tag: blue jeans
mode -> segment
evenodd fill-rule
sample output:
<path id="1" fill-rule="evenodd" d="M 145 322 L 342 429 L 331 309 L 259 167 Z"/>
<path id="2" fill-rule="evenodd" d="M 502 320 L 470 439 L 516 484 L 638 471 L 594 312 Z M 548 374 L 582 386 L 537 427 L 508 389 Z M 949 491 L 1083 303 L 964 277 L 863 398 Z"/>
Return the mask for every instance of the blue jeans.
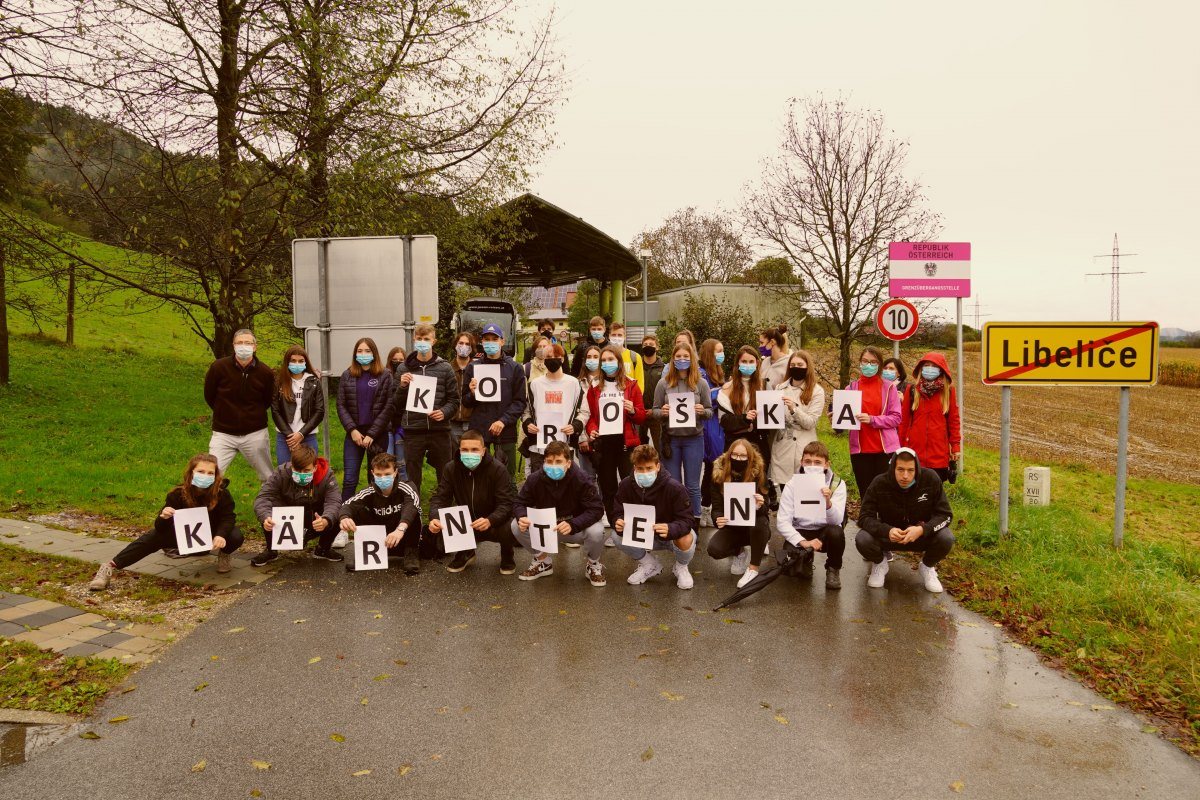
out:
<path id="1" fill-rule="evenodd" d="M 277 465 L 283 465 L 291 460 L 291 455 L 286 443 L 285 434 L 277 432 L 275 446 Z M 315 451 L 318 451 L 318 442 L 315 432 L 309 434 L 302 440 L 302 444 L 311 448 Z"/>
<path id="2" fill-rule="evenodd" d="M 693 515 L 699 517 L 701 513 L 701 494 L 700 490 L 705 449 L 702 434 L 688 437 L 670 436 L 671 456 L 664 461 L 669 475 L 676 480 L 684 484 L 691 498 Z"/>
<path id="3" fill-rule="evenodd" d="M 398 432 L 388 433 L 389 439 L 389 446 L 387 452 L 395 457 L 398 463 L 398 472 L 402 480 L 408 481 L 405 457 L 405 446 L 404 439 L 401 433 Z"/>
<path id="4" fill-rule="evenodd" d="M 344 438 L 343 449 L 343 467 L 342 498 L 344 502 L 355 494 L 363 464 L 366 459 L 366 449 L 355 444 L 350 435 L 346 434 Z"/>
<path id="5" fill-rule="evenodd" d="M 698 534 L 691 532 L 691 546 L 685 551 L 677 545 L 675 540 L 669 540 L 653 535 L 653 551 L 672 550 L 677 564 L 688 565 L 694 556 L 697 548 Z M 624 554 L 636 560 L 640 560 L 652 552 L 638 547 L 630 547 L 622 544 L 622 534 L 613 530 L 612 539 L 616 547 Z"/>

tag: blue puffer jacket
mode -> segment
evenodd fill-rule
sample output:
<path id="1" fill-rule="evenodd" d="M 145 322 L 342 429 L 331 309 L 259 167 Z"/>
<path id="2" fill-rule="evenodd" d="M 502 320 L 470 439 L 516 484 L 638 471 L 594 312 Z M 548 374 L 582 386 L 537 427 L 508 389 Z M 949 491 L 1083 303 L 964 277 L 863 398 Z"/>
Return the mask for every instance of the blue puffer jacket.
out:
<path id="1" fill-rule="evenodd" d="M 715 411 L 711 418 L 704 420 L 702 424 L 705 446 L 705 460 L 709 462 L 715 461 L 725 450 L 725 435 Z M 713 385 L 709 379 L 706 370 L 701 366 L 700 372 L 705 381 L 712 387 L 710 398 L 714 409 L 716 409 L 717 395 L 721 389 L 720 385 Z"/>

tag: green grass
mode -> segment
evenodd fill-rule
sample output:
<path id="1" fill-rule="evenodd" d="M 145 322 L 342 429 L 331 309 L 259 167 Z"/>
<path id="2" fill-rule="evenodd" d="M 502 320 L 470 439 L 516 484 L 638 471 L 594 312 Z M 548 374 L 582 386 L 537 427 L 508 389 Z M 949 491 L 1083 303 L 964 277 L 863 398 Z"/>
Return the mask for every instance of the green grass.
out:
<path id="1" fill-rule="evenodd" d="M 126 677 L 132 668 L 115 660 L 86 657 L 68 657 L 49 651 L 43 651 L 29 643 L 0 639 L 0 706 L 15 709 L 83 715 L 90 715 L 101 700 Z"/>

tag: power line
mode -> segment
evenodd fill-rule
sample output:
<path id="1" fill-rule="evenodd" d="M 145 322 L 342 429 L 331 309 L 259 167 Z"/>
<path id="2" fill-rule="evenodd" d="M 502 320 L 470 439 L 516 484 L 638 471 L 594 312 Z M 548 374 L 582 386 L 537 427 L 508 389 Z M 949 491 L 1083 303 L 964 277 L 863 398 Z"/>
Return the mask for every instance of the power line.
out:
<path id="1" fill-rule="evenodd" d="M 981 330 L 980 325 L 981 318 L 992 316 L 993 315 L 987 313 L 981 314 L 980 297 L 976 296 L 973 310 L 974 320 L 974 327 L 976 331 Z"/>
<path id="2" fill-rule="evenodd" d="M 1117 321 L 1120 317 L 1120 278 L 1122 274 L 1120 270 L 1120 259 L 1123 255 L 1127 257 L 1136 256 L 1136 253 L 1128 253 L 1122 254 L 1119 249 L 1118 236 L 1114 232 L 1114 237 L 1112 253 L 1093 256 L 1093 258 L 1112 258 L 1112 264 L 1110 272 L 1090 273 L 1085 275 L 1111 276 L 1110 305 L 1110 320 Z M 1125 272 L 1124 275 L 1141 274 L 1146 274 L 1142 271 L 1136 272 Z"/>

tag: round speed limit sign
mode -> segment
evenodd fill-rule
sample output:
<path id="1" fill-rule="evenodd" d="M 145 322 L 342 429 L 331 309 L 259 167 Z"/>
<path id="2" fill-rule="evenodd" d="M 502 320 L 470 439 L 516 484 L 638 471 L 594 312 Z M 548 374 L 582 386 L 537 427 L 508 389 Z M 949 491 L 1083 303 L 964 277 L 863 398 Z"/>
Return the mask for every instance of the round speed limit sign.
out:
<path id="1" fill-rule="evenodd" d="M 895 298 L 886 302 L 881 306 L 876 315 L 877 328 L 884 337 L 893 341 L 902 341 L 914 335 L 917 331 L 919 320 L 917 310 L 914 305 L 903 299 Z"/>

